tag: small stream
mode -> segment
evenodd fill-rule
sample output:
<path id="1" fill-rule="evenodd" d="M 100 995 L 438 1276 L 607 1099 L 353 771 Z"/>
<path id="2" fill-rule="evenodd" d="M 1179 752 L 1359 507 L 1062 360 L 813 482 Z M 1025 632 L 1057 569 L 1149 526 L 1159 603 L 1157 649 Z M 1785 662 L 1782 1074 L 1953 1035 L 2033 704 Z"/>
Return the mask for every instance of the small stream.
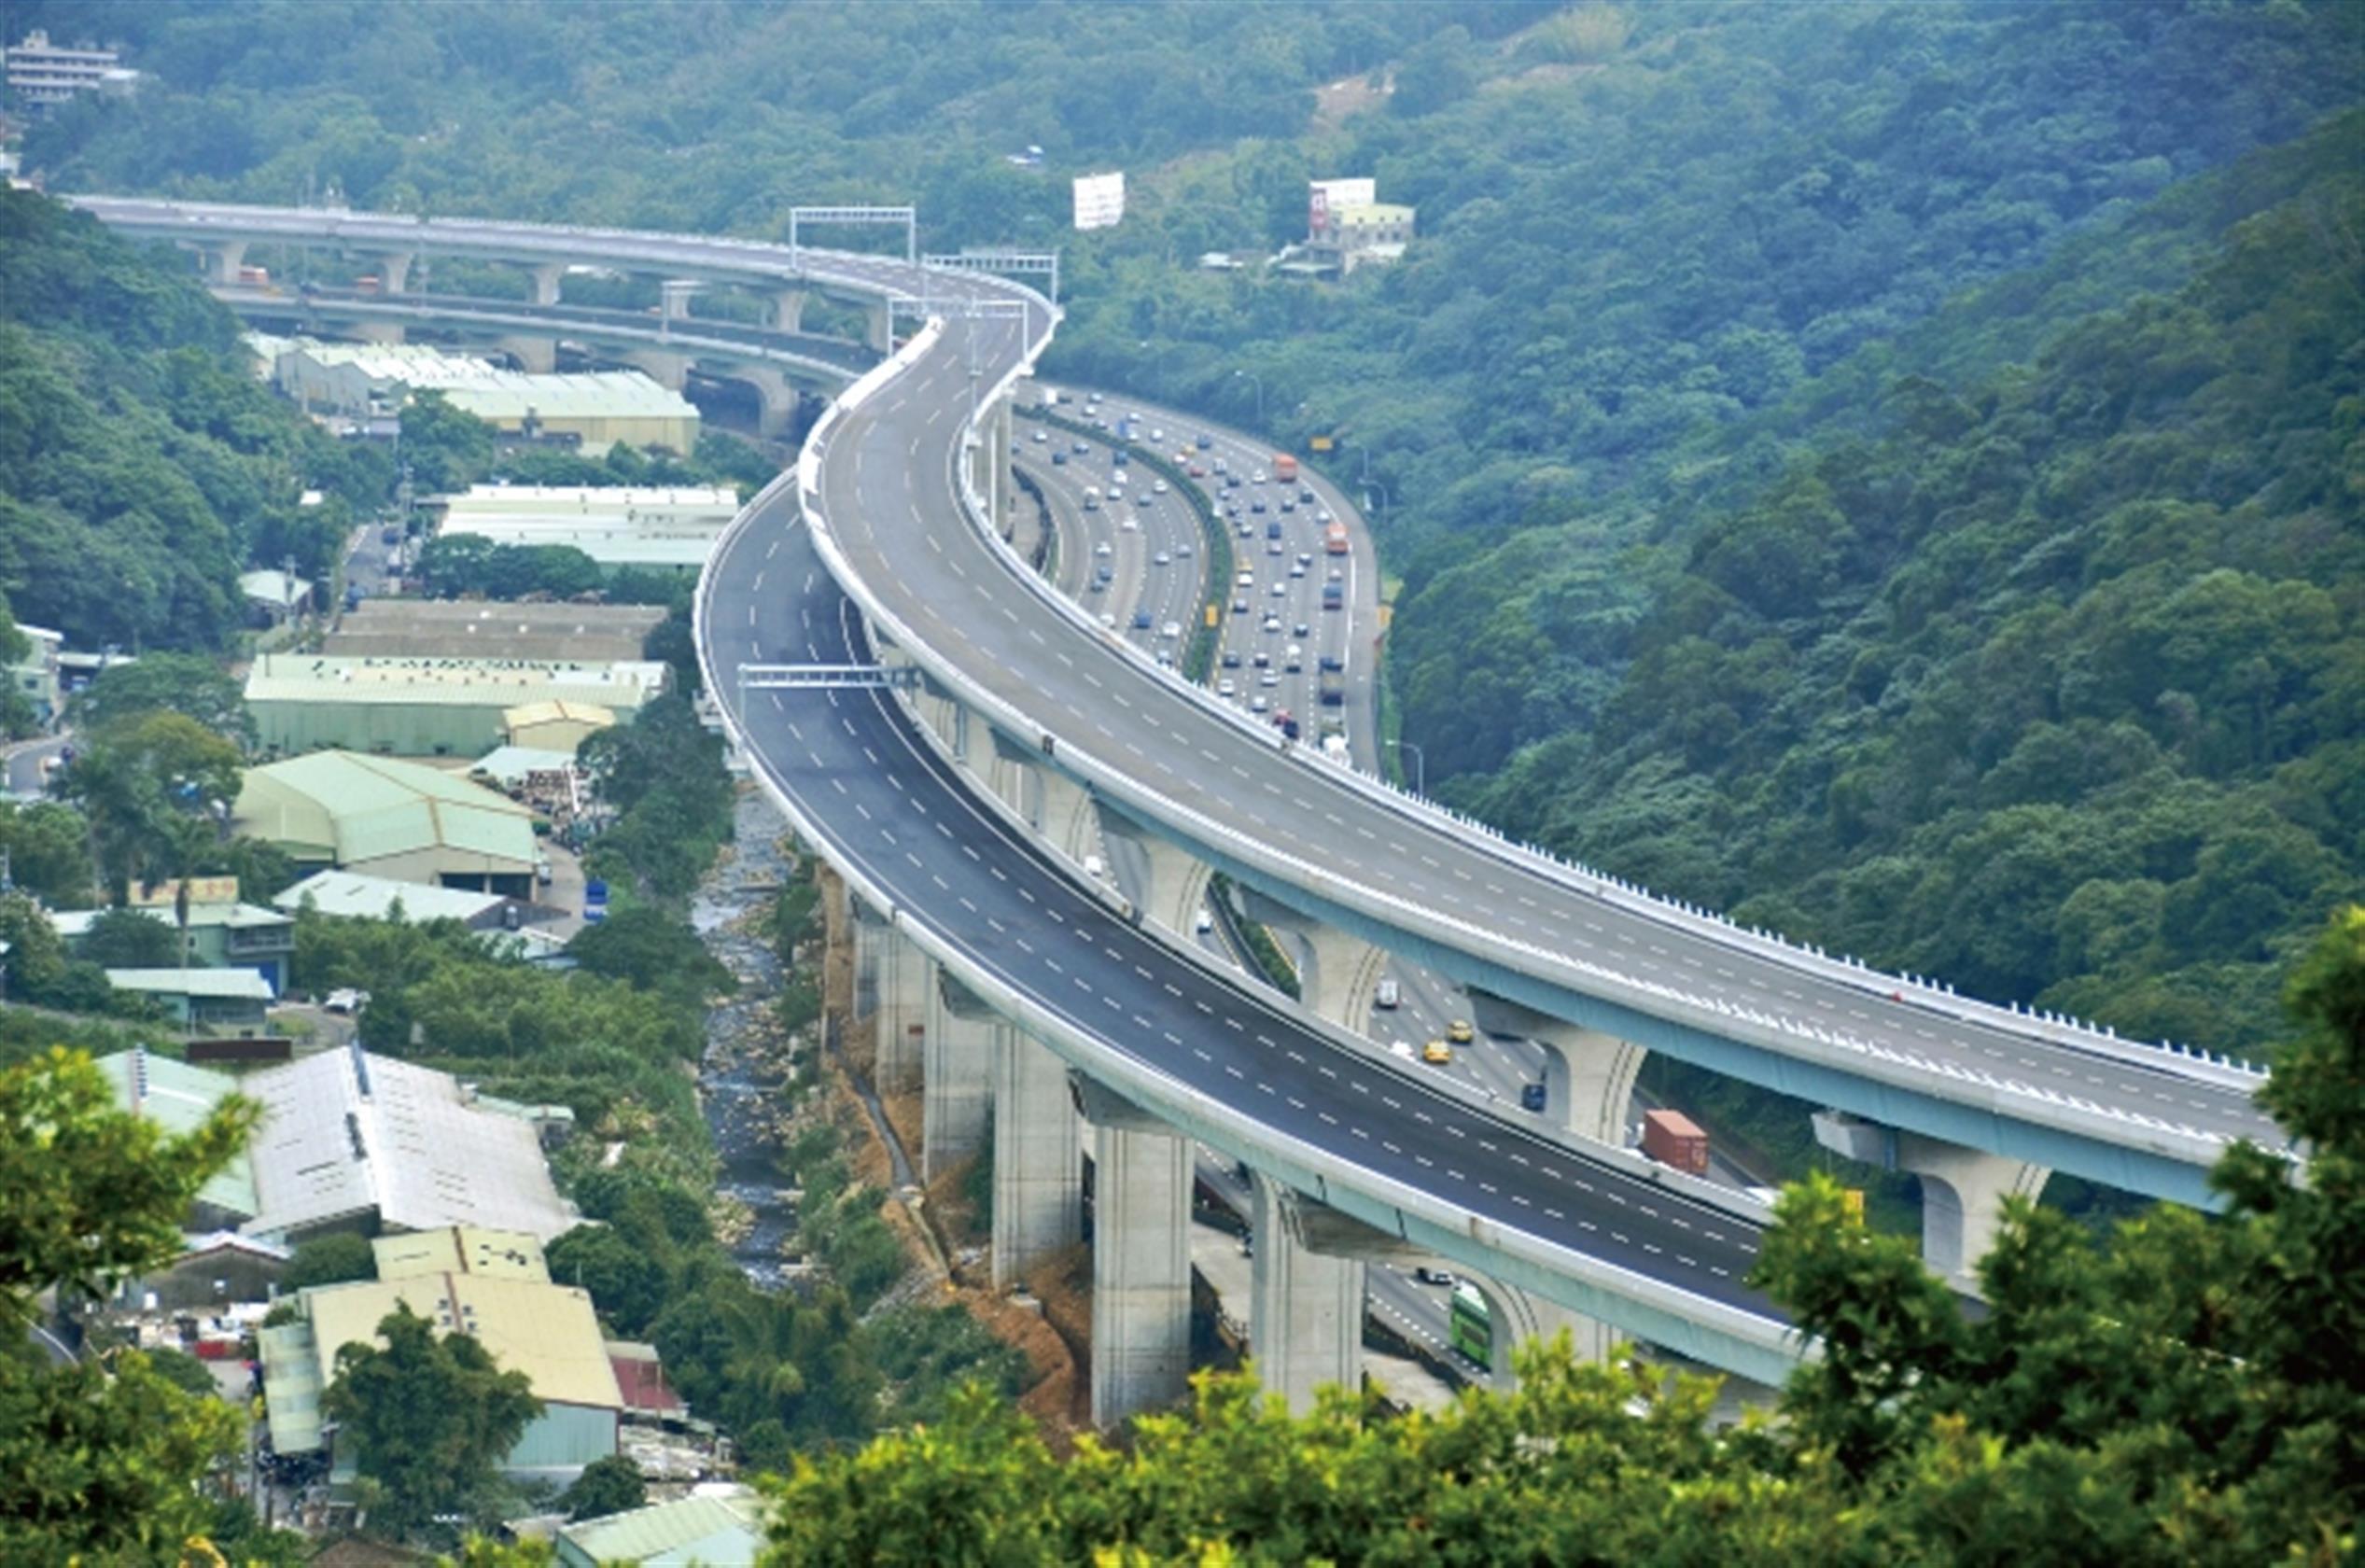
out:
<path id="1" fill-rule="evenodd" d="M 760 793 L 742 794 L 736 809 L 735 853 L 709 875 L 693 901 L 690 919 L 708 948 L 741 982 L 737 998 L 708 1012 L 698 1082 L 705 1116 L 720 1159 L 719 1190 L 743 1205 L 752 1222 L 730 1249 L 750 1280 L 768 1289 L 783 1284 L 782 1246 L 794 1230 L 796 1217 L 774 1157 L 769 1129 L 782 1076 L 770 1057 L 783 1045 L 770 1013 L 781 969 L 769 942 L 767 911 L 787 870 L 777 846 L 786 824 Z"/>

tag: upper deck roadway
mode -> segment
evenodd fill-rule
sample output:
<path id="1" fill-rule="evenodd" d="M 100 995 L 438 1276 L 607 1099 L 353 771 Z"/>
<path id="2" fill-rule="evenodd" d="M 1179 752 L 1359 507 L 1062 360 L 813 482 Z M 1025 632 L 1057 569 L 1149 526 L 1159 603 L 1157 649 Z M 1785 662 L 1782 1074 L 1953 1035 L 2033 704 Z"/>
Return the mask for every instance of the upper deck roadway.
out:
<path id="1" fill-rule="evenodd" d="M 936 301 L 945 321 L 809 449 L 805 483 L 826 529 L 815 548 L 870 623 L 999 729 L 1046 752 L 1103 799 L 1253 885 L 1507 999 L 1808 1098 L 1935 1136 L 2156 1195 L 2207 1203 L 2203 1170 L 2232 1138 L 2285 1141 L 2253 1101 L 2254 1074 L 1910 985 L 1757 936 L 1531 852 L 1280 744 L 1274 733 L 1164 674 L 1024 569 L 964 511 L 956 473 L 971 411 L 1048 342 L 1054 315 L 1030 289 L 976 273 L 929 276 L 899 260 L 725 240 L 291 210 L 211 209 L 107 199 L 82 203 L 139 232 L 448 248 L 521 259 L 580 259 L 703 277 L 824 282 Z M 717 637 L 733 615 L 721 606 L 747 558 L 733 551 L 708 570 Z M 964 314 L 973 299 L 1000 314 Z"/>

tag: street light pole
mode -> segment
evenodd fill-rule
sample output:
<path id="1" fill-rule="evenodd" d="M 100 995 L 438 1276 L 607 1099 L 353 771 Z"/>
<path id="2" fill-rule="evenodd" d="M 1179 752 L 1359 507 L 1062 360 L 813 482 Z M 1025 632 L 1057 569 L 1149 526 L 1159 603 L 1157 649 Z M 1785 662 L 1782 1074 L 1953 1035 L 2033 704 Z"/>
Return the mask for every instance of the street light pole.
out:
<path id="1" fill-rule="evenodd" d="M 1248 379 L 1255 391 L 1257 420 L 1260 435 L 1267 433 L 1265 428 L 1265 415 L 1264 394 L 1261 378 L 1252 372 L 1237 369 L 1234 373 L 1236 379 Z"/>
<path id="2" fill-rule="evenodd" d="M 1412 752 L 1416 767 L 1415 793 L 1425 795 L 1425 753 L 1418 744 L 1399 739 L 1390 739 L 1382 742 L 1387 746 Z"/>

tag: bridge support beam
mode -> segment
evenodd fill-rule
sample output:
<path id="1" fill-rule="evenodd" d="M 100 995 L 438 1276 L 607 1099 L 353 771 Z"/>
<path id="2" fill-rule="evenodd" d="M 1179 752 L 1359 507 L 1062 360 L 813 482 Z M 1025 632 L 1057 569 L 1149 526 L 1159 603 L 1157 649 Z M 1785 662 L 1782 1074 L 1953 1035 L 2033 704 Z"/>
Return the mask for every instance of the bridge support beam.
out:
<path id="1" fill-rule="evenodd" d="M 893 316 L 891 305 L 884 299 L 864 304 L 864 341 L 867 346 L 883 355 L 890 353 L 893 347 Z"/>
<path id="2" fill-rule="evenodd" d="M 379 252 L 371 258 L 377 266 L 381 292 L 387 295 L 399 295 L 407 291 L 408 274 L 416 255 L 410 252 Z"/>
<path id="3" fill-rule="evenodd" d="M 1029 816 L 1029 777 L 1035 770 L 1036 752 L 1007 736 L 998 730 L 992 730 L 992 743 L 987 782 L 988 790 L 1015 814 L 1024 819 Z"/>
<path id="4" fill-rule="evenodd" d="M 1312 1409 L 1317 1388 L 1329 1383 L 1354 1393 L 1361 1386 L 1363 1329 L 1365 1309 L 1365 1265 L 1362 1258 L 1336 1250 L 1318 1251 L 1302 1225 L 1300 1215 L 1308 1201 L 1259 1173 L 1252 1178 L 1253 1198 L 1251 1335 L 1257 1371 L 1265 1390 L 1282 1395 L 1294 1415 Z"/>
<path id="5" fill-rule="evenodd" d="M 1517 1346 L 1533 1338 L 1550 1339 L 1564 1328 L 1571 1334 L 1575 1358 L 1581 1363 L 1604 1361 L 1617 1337 L 1608 1325 L 1482 1274 L 1470 1273 L 1468 1279 L 1486 1299 L 1490 1316 L 1490 1379 L 1497 1388 L 1508 1390 L 1517 1386 L 1512 1352 Z"/>
<path id="6" fill-rule="evenodd" d="M 405 328 L 400 322 L 363 321 L 350 324 L 345 329 L 359 341 L 383 344 L 398 344 L 405 342 Z"/>
<path id="7" fill-rule="evenodd" d="M 1099 822 L 1090 793 L 1052 766 L 1039 765 L 1033 769 L 1037 786 L 1032 821 L 1037 831 L 1054 849 L 1079 864 L 1087 853 Z"/>
<path id="8" fill-rule="evenodd" d="M 954 759 L 965 763 L 969 760 L 967 711 L 950 693 L 931 678 L 923 675 L 920 686 L 910 699 L 918 721 L 934 734 Z"/>
<path id="9" fill-rule="evenodd" d="M 1006 1289 L 1040 1260 L 1073 1243 L 1082 1235 L 1081 1124 L 1064 1064 L 1043 1044 L 1014 1027 L 1002 1027 L 996 1032 L 992 1090 L 994 1140 L 992 1225 L 992 1279 L 997 1289 Z"/>
<path id="10" fill-rule="evenodd" d="M 1368 1033 L 1373 998 L 1389 959 L 1386 951 L 1361 938 L 1304 915 L 1250 889 L 1246 901 L 1248 917 L 1294 937 L 1299 949 L 1299 1001 L 1326 1019 L 1360 1035 Z"/>
<path id="11" fill-rule="evenodd" d="M 920 1085 L 931 1015 L 930 999 L 936 993 L 935 965 L 923 950 L 892 927 L 885 927 L 876 946 L 875 1080 L 880 1092 L 903 1093 Z"/>
<path id="12" fill-rule="evenodd" d="M 930 1182 L 983 1148 L 991 1103 L 991 1076 L 998 1032 L 1010 1029 L 950 974 L 931 963 L 936 983 L 931 991 L 924 1044 L 921 1177 Z"/>
<path id="13" fill-rule="evenodd" d="M 1614 1146 L 1623 1146 L 1635 1078 L 1647 1052 L 1629 1042 L 1546 1015 L 1474 988 L 1471 992 L 1475 1026 L 1488 1033 L 1535 1039 L 1545 1049 L 1546 1115 L 1558 1120 L 1576 1136 Z"/>
<path id="14" fill-rule="evenodd" d="M 1197 915 L 1205 901 L 1212 868 L 1162 836 L 1096 803 L 1098 821 L 1104 836 L 1137 847 L 1146 865 L 1146 880 L 1134 903 L 1151 918 L 1188 942 L 1194 932 Z"/>
<path id="15" fill-rule="evenodd" d="M 660 282 L 661 317 L 667 319 L 688 319 L 691 315 L 690 302 L 701 286 L 693 280 L 666 279 Z"/>
<path id="16" fill-rule="evenodd" d="M 555 305 L 561 302 L 562 281 L 565 274 L 565 266 L 559 263 L 546 263 L 529 267 L 528 272 L 531 282 L 530 301 L 535 304 L 545 306 Z"/>
<path id="17" fill-rule="evenodd" d="M 687 386 L 692 361 L 689 356 L 651 349 L 639 349 L 623 356 L 625 362 L 647 374 L 669 390 L 681 393 Z"/>
<path id="18" fill-rule="evenodd" d="M 1187 1240 L 1192 1178 L 1189 1141 L 1085 1079 L 1078 1084 L 1085 1114 L 1094 1124 L 1095 1175 L 1090 1416 L 1097 1426 L 1111 1427 L 1138 1413 L 1173 1404 L 1186 1393 L 1190 1363 L 1191 1268 Z"/>
<path id="19" fill-rule="evenodd" d="M 759 401 L 759 435 L 765 439 L 777 439 L 792 427 L 801 400 L 799 390 L 775 367 L 751 362 L 734 365 L 728 372 L 731 378 L 748 385 L 756 392 Z"/>
<path id="20" fill-rule="evenodd" d="M 797 288 L 781 288 L 770 297 L 766 323 L 775 330 L 791 333 L 802 331 L 802 315 L 806 299 L 806 291 Z"/>
<path id="21" fill-rule="evenodd" d="M 211 284 L 228 286 L 237 284 L 247 248 L 245 241 L 224 240 L 205 244 L 196 246 L 204 277 Z"/>
<path id="22" fill-rule="evenodd" d="M 521 334 L 502 337 L 494 344 L 497 349 L 516 361 L 523 371 L 533 374 L 550 374 L 555 370 L 556 339 L 553 338 Z"/>
<path id="23" fill-rule="evenodd" d="M 2036 1199 L 2051 1173 L 2047 1168 L 1887 1127 L 1842 1113 L 1827 1111 L 1813 1115 L 1815 1136 L 1823 1146 L 1859 1160 L 1915 1174 L 1922 1184 L 1924 1224 L 1923 1254 L 1929 1267 L 1961 1289 L 1976 1290 L 1975 1266 L 1993 1247 L 2000 1227 L 2004 1200 L 2014 1196 Z"/>

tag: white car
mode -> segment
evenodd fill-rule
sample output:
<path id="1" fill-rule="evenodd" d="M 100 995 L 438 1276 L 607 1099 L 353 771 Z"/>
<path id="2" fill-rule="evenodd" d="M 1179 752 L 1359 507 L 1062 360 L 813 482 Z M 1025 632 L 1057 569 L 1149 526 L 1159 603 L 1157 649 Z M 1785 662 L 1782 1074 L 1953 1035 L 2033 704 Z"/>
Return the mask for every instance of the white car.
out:
<path id="1" fill-rule="evenodd" d="M 1262 629 L 1267 633 L 1279 633 L 1281 628 L 1281 623 L 1277 616 L 1268 615 L 1263 623 Z"/>
<path id="2" fill-rule="evenodd" d="M 1113 612 L 1103 612 L 1099 617 L 1100 624 L 1107 629 L 1114 629 L 1116 625 L 1116 618 Z"/>
<path id="3" fill-rule="evenodd" d="M 1108 541 L 1104 540 L 1097 544 L 1094 553 L 1097 557 L 1107 557 L 1113 554 L 1113 545 Z"/>
<path id="4" fill-rule="evenodd" d="M 1159 567 L 1171 565 L 1172 557 L 1169 552 L 1161 550 L 1155 553 L 1153 558 L 1153 564 Z"/>
<path id="5" fill-rule="evenodd" d="M 1047 432 L 1040 427 L 1032 432 L 1032 441 L 1037 443 L 1046 443 L 1049 438 Z"/>
<path id="6" fill-rule="evenodd" d="M 1218 693 L 1220 697 L 1230 698 L 1237 694 L 1237 684 L 1231 677 L 1224 677 L 1218 682 Z"/>
<path id="7" fill-rule="evenodd" d="M 1163 624 L 1160 631 L 1160 636 L 1165 638 L 1170 639 L 1179 638 L 1182 629 L 1180 622 L 1169 620 Z"/>
<path id="8" fill-rule="evenodd" d="M 1169 491 L 1169 486 L 1167 481 L 1161 479 L 1155 482 L 1153 487 L 1154 493 L 1160 495 L 1167 495 Z"/>
<path id="9" fill-rule="evenodd" d="M 1282 581 L 1277 580 L 1271 583 L 1268 592 L 1271 596 L 1283 596 L 1287 591 L 1287 583 Z"/>
<path id="10" fill-rule="evenodd" d="M 1128 516 L 1120 520 L 1119 526 L 1122 531 L 1137 531 L 1140 526 L 1139 518 Z"/>
<path id="11" fill-rule="evenodd" d="M 1260 693 L 1252 698 L 1250 705 L 1250 710 L 1253 713 L 1261 715 L 1268 711 L 1269 704 L 1266 698 Z"/>

